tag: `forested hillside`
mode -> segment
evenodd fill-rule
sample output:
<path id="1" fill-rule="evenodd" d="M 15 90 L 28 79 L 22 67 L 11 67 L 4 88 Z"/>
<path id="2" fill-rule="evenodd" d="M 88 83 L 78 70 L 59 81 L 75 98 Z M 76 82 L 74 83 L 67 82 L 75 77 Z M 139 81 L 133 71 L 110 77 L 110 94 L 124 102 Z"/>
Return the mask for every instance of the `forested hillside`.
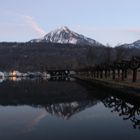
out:
<path id="1" fill-rule="evenodd" d="M 21 71 L 43 71 L 47 69 L 74 69 L 86 66 L 92 66 L 96 64 L 115 61 L 116 60 L 128 59 L 133 56 L 140 56 L 140 49 L 136 48 L 128 48 L 118 47 L 114 48 L 108 47 L 85 46 L 81 46 L 66 44 L 62 44 L 42 43 L 31 43 L 27 42 L 29 43 L 0 43 L 0 70 L 3 71 L 7 71 L 15 69 Z"/>

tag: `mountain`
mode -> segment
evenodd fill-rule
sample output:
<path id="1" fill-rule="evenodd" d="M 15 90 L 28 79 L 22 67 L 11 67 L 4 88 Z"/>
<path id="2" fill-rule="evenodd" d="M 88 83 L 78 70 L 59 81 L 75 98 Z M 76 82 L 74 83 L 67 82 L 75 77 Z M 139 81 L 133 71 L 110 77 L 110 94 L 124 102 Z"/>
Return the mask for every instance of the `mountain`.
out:
<path id="1" fill-rule="evenodd" d="M 54 43 L 67 44 L 82 45 L 98 46 L 103 46 L 102 44 L 93 39 L 91 39 L 87 37 L 85 37 L 85 36 L 74 32 L 69 29 L 69 28 L 65 26 L 63 27 L 62 27 L 51 32 L 45 35 L 43 38 L 39 39 L 34 39 L 29 42 L 36 42 L 34 43 L 43 42 Z"/>
<path id="2" fill-rule="evenodd" d="M 140 48 L 140 40 L 139 40 L 137 41 L 136 41 L 130 44 L 124 44 L 123 46 L 127 47 L 128 48 Z"/>
<path id="3" fill-rule="evenodd" d="M 73 115 L 78 113 L 88 108 L 92 107 L 98 103 L 99 102 L 95 99 L 96 100 L 84 101 L 77 101 L 69 103 L 62 103 L 47 105 L 45 108 L 47 112 L 58 117 L 60 117 L 67 120 L 68 119 L 73 116 Z"/>

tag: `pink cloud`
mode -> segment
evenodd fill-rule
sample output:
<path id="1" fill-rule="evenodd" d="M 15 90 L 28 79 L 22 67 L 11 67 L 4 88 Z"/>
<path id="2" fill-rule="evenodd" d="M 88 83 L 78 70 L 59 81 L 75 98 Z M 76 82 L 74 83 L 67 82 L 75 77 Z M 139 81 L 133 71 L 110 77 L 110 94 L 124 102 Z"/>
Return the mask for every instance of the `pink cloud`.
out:
<path id="1" fill-rule="evenodd" d="M 27 24 L 36 32 L 40 35 L 42 36 L 46 34 L 46 32 L 41 28 L 39 26 L 34 20 L 31 16 L 24 16 L 24 18 Z"/>

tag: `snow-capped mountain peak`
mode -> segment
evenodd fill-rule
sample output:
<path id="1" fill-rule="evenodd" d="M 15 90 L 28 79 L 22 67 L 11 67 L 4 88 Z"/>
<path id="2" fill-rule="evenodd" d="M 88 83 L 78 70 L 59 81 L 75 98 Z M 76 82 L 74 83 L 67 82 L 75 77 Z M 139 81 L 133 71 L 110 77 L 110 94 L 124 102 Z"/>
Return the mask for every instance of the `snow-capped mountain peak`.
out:
<path id="1" fill-rule="evenodd" d="M 62 28 L 61 26 L 61 30 L 66 32 L 70 32 L 69 28 L 67 26 L 63 26 Z"/>
<path id="2" fill-rule="evenodd" d="M 83 45 L 101 46 L 103 46 L 102 44 L 93 39 L 91 39 L 80 34 L 74 32 L 69 29 L 68 27 L 64 26 L 62 27 L 57 29 L 53 31 L 52 31 L 44 36 L 44 37 L 40 39 L 35 39 L 30 41 L 33 42 L 49 42 L 53 43 L 68 44 Z"/>

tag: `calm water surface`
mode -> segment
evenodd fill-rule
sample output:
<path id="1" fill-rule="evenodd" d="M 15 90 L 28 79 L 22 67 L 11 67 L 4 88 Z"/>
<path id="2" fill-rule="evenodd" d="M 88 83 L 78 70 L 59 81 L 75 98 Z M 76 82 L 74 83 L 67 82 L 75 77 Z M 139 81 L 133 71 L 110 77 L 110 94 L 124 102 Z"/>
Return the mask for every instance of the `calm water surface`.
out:
<path id="1" fill-rule="evenodd" d="M 134 100 L 113 96 L 104 91 L 98 89 L 85 86 L 80 84 L 75 81 L 48 81 L 36 80 L 34 81 L 24 80 L 19 82 L 9 81 L 5 81 L 0 84 L 0 139 L 3 140 L 69 140 L 125 140 L 123 139 L 132 140 L 140 140 L 140 108 L 139 103 Z"/>

